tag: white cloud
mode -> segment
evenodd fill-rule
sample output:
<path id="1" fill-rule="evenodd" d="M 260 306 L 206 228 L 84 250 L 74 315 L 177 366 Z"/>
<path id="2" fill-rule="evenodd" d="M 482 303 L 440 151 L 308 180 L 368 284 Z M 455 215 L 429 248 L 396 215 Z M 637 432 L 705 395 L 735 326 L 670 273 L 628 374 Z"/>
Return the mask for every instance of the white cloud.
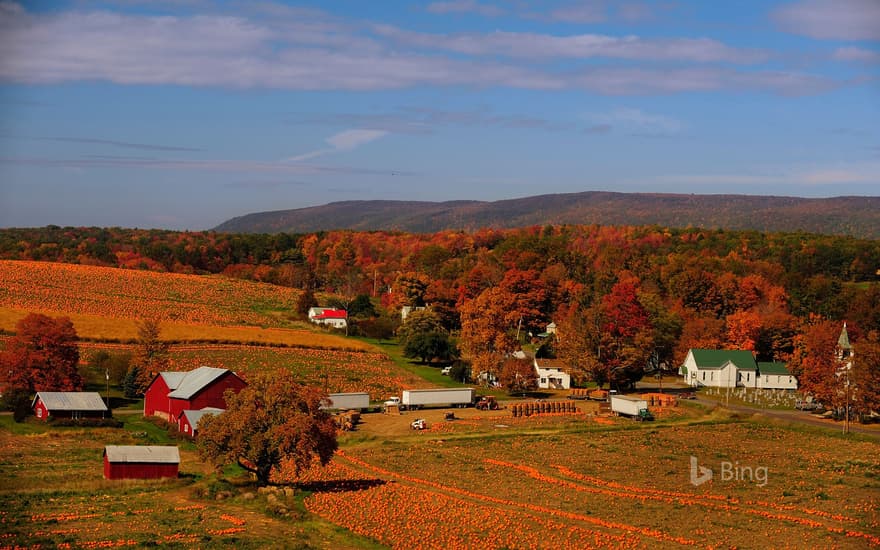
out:
<path id="1" fill-rule="evenodd" d="M 675 118 L 664 115 L 652 114 L 633 108 L 619 108 L 607 113 L 595 114 L 586 116 L 589 120 L 595 123 L 621 129 L 626 133 L 645 135 L 673 135 L 679 133 L 683 127 L 682 122 Z"/>
<path id="2" fill-rule="evenodd" d="M 380 138 L 386 135 L 388 131 L 367 129 L 352 129 L 341 132 L 325 140 L 337 150 L 342 151 L 350 150 Z"/>
<path id="3" fill-rule="evenodd" d="M 461 13 L 473 13 L 484 16 L 491 17 L 498 16 L 504 13 L 503 9 L 494 5 L 481 3 L 474 0 L 453 0 L 449 1 L 440 1 L 430 3 L 425 9 L 429 12 L 438 14 Z"/>
<path id="4" fill-rule="evenodd" d="M 865 63 L 880 63 L 880 52 L 857 47 L 839 47 L 834 53 L 833 57 L 838 60 Z"/>
<path id="5" fill-rule="evenodd" d="M 378 25 L 374 28 L 378 34 L 407 46 L 481 56 L 501 56 L 513 58 L 575 58 L 579 59 L 600 58 L 659 61 L 722 62 L 745 64 L 761 62 L 769 56 L 760 50 L 733 48 L 715 40 L 704 38 L 647 39 L 631 35 L 620 37 L 596 34 L 560 36 L 532 33 L 495 31 L 487 34 L 474 33 L 445 35 L 407 31 L 390 25 Z"/>
<path id="6" fill-rule="evenodd" d="M 663 175 L 656 178 L 659 182 L 669 184 L 675 183 L 717 185 L 779 185 L 819 187 L 859 184 L 880 184 L 880 163 L 858 162 L 844 165 L 825 166 L 760 168 L 740 173 L 716 173 Z"/>
<path id="7" fill-rule="evenodd" d="M 560 7 L 550 12 L 549 19 L 571 23 L 598 23 L 606 20 L 605 6 L 599 2 L 581 2 L 576 4 Z"/>
<path id="8" fill-rule="evenodd" d="M 795 72 L 745 71 L 711 63 L 753 63 L 765 57 L 764 52 L 730 47 L 710 39 L 652 39 L 598 35 L 557 36 L 527 33 L 499 33 L 449 36 L 409 32 L 389 26 L 358 26 L 350 22 L 340 22 L 322 13 L 251 7 L 253 17 L 216 15 L 166 16 L 71 11 L 30 14 L 17 5 L 5 3 L 0 11 L 0 82 L 43 84 L 77 81 L 101 81 L 124 85 L 163 85 L 302 90 L 385 90 L 421 86 L 453 87 L 458 86 L 514 88 L 537 90 L 577 89 L 612 95 L 747 90 L 800 94 L 826 90 L 838 84 L 829 78 Z M 608 58 L 639 62 L 696 62 L 701 66 L 590 65 L 580 69 L 562 68 L 544 62 L 548 59 L 580 59 Z"/>
<path id="9" fill-rule="evenodd" d="M 325 140 L 332 147 L 317 150 L 306 153 L 285 159 L 286 162 L 300 162 L 321 156 L 330 153 L 349 151 L 387 135 L 388 131 L 369 129 L 351 129 L 333 135 Z"/>
<path id="10" fill-rule="evenodd" d="M 784 29 L 790 32 L 819 39 L 846 40 L 866 40 L 873 41 L 880 40 L 880 0 L 804 0 L 780 8 L 773 13 L 773 18 Z"/>

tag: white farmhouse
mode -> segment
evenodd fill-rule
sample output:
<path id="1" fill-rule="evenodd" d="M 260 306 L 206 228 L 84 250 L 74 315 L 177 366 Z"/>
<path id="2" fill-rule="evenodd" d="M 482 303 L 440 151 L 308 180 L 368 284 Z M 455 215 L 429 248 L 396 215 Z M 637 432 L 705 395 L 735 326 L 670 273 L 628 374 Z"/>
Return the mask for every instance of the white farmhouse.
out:
<path id="1" fill-rule="evenodd" d="M 541 389 L 570 389 L 571 385 L 571 380 L 570 375 L 562 370 L 561 364 L 553 360 L 535 358 L 533 363 L 538 377 L 538 387 Z"/>
<path id="2" fill-rule="evenodd" d="M 311 307 L 308 313 L 309 320 L 313 323 L 327 325 L 339 329 L 345 329 L 347 325 L 347 311 L 343 309 L 326 308 L 318 307 Z"/>

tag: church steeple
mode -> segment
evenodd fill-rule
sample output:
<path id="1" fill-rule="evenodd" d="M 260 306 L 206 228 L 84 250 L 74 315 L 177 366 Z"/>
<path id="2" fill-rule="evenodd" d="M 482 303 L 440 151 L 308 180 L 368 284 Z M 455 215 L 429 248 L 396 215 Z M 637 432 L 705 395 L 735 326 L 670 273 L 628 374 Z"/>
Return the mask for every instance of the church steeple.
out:
<path id="1" fill-rule="evenodd" d="M 838 340 L 838 347 L 842 350 L 851 350 L 852 348 L 849 339 L 846 324 L 846 322 L 844 322 L 842 330 Z"/>
<path id="2" fill-rule="evenodd" d="M 840 360 L 847 360 L 848 363 L 851 362 L 852 352 L 852 348 L 847 331 L 846 322 L 844 322 L 843 327 L 838 340 L 838 356 Z"/>

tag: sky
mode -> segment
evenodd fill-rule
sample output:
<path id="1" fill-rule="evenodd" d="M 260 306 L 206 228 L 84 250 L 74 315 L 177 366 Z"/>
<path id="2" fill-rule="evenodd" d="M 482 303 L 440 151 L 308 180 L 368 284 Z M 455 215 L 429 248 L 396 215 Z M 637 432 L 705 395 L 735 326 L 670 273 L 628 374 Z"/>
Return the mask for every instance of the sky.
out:
<path id="1" fill-rule="evenodd" d="M 811 0 L 711 2 L 700 0 L 560 0 L 334 1 L 310 2 L 177 0 L 0 2 L 0 227 L 105 226 L 202 230 L 246 213 L 307 207 L 341 200 L 496 200 L 552 193 L 591 191 L 778 195 L 808 197 L 880 195 L 880 0 Z"/>

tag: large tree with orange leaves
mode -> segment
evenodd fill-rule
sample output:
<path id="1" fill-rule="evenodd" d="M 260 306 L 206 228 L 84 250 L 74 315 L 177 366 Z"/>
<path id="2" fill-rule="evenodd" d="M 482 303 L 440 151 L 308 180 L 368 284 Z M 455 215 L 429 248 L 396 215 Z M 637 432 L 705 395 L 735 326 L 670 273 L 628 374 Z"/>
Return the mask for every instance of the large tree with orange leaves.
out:
<path id="1" fill-rule="evenodd" d="M 862 414 L 867 414 L 871 412 L 880 412 L 880 332 L 872 331 L 866 337 L 854 344 L 854 351 L 851 378 L 853 389 L 853 404 L 856 410 Z"/>
<path id="2" fill-rule="evenodd" d="M 460 347 L 465 357 L 471 361 L 475 378 L 484 372 L 498 377 L 503 360 L 520 346 L 517 336 L 541 327 L 541 323 L 546 320 L 543 311 L 546 307 L 547 294 L 543 282 L 536 272 L 529 271 L 509 270 L 499 285 L 484 290 L 474 299 L 465 301 L 460 309 L 461 325 Z"/>
<path id="3" fill-rule="evenodd" d="M 283 465 L 289 465 L 296 475 L 310 467 L 316 458 L 323 466 L 328 463 L 337 448 L 336 426 L 332 418 L 322 407 L 328 396 L 318 388 L 301 385 L 289 371 L 279 370 L 270 374 L 260 373 L 248 379 L 248 386 L 239 393 L 226 392 L 227 409 L 222 415 L 204 417 L 199 423 L 199 455 L 218 466 L 235 463 L 255 475 L 262 486 L 270 483 L 272 474 L 280 470 Z"/>
<path id="4" fill-rule="evenodd" d="M 0 386 L 6 390 L 49 391 L 75 391 L 83 389 L 83 381 L 77 369 L 80 356 L 78 346 L 78 336 L 70 319 L 66 317 L 52 318 L 41 314 L 31 313 L 19 321 L 16 326 L 16 334 L 7 342 L 6 349 L 0 355 Z"/>
<path id="5" fill-rule="evenodd" d="M 795 339 L 794 351 L 790 365 L 791 372 L 798 377 L 800 390 L 813 396 L 826 405 L 839 406 L 843 404 L 843 380 L 839 374 L 844 364 L 838 357 L 838 340 L 841 330 L 841 324 L 812 315 L 799 335 Z"/>

